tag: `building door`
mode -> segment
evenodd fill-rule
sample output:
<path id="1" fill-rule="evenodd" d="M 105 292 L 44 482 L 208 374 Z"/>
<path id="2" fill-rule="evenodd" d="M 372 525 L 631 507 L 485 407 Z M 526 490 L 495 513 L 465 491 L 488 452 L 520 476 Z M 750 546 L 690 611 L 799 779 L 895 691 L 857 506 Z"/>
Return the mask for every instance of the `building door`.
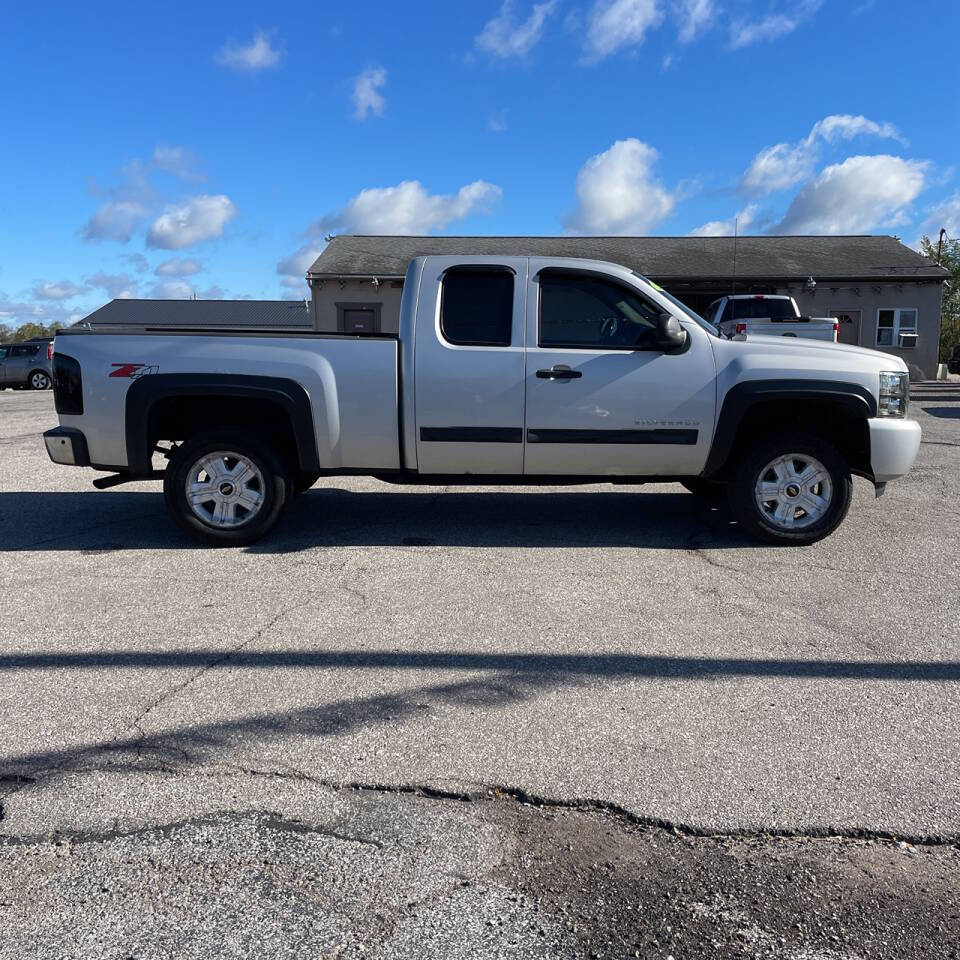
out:
<path id="1" fill-rule="evenodd" d="M 859 345 L 862 312 L 858 310 L 838 309 L 830 309 L 827 314 L 838 321 L 838 342 L 853 345 Z"/>

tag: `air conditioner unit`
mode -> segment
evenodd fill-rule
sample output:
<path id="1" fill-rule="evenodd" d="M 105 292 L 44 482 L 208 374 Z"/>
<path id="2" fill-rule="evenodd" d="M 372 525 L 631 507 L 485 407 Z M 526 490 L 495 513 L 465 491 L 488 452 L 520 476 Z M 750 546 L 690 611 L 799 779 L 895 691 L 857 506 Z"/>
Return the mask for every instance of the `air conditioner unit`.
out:
<path id="1" fill-rule="evenodd" d="M 899 333 L 899 347 L 903 349 L 911 349 L 916 347 L 918 339 L 918 333 Z"/>

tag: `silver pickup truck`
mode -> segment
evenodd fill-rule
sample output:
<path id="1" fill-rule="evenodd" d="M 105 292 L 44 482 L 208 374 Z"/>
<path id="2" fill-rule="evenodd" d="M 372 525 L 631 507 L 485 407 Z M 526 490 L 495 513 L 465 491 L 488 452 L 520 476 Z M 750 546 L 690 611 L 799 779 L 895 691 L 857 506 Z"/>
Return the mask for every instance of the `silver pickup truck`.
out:
<path id="1" fill-rule="evenodd" d="M 831 533 L 850 507 L 853 474 L 868 478 L 878 489 L 910 470 L 919 448 L 921 428 L 907 417 L 908 373 L 902 360 L 872 350 L 777 337 L 730 340 L 654 283 L 620 265 L 575 259 L 429 256 L 413 259 L 405 276 L 398 336 L 184 328 L 62 331 L 54 343 L 54 394 L 61 425 L 44 436 L 52 460 L 116 473 L 94 481 L 99 488 L 134 479 L 162 478 L 169 510 L 181 527 L 213 546 L 248 544 L 268 533 L 291 497 L 323 476 L 359 474 L 401 484 L 529 484 L 678 482 L 701 495 L 725 491 L 741 527 L 768 543 L 808 544 Z"/>

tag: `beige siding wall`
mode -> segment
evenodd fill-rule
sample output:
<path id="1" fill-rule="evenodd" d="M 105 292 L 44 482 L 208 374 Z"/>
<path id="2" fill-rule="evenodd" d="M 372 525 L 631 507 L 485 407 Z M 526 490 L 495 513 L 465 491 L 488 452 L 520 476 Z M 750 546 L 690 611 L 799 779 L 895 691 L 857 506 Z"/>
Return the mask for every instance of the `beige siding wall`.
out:
<path id="1" fill-rule="evenodd" d="M 911 379 L 933 379 L 936 374 L 940 325 L 942 288 L 940 284 L 892 283 L 865 284 L 853 288 L 843 285 L 834 294 L 828 282 L 818 285 L 814 294 L 791 291 L 802 314 L 813 316 L 828 316 L 830 310 L 857 310 L 861 315 L 859 345 L 892 354 L 903 359 L 911 370 Z M 916 347 L 907 349 L 876 346 L 878 314 L 880 309 L 913 308 L 918 310 L 917 332 L 918 338 Z"/>
<path id="2" fill-rule="evenodd" d="M 398 331 L 402 284 L 397 281 L 381 281 L 379 287 L 375 287 L 371 280 L 345 280 L 342 286 L 339 280 L 325 280 L 322 286 L 315 282 L 312 289 L 315 329 L 324 332 L 338 332 L 338 304 L 350 303 L 381 304 L 381 333 L 395 335 Z"/>

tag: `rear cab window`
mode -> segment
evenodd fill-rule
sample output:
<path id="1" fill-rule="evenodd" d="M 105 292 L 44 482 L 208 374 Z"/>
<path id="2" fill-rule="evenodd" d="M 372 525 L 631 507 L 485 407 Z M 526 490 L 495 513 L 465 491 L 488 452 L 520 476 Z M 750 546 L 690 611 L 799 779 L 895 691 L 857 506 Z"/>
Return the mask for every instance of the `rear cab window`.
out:
<path id="1" fill-rule="evenodd" d="M 510 347 L 513 321 L 514 273 L 507 267 L 453 267 L 445 273 L 442 280 L 440 307 L 440 329 L 445 340 L 456 345 Z"/>
<path id="2" fill-rule="evenodd" d="M 797 318 L 792 303 L 788 300 L 781 300 L 764 297 L 729 301 L 724 311 L 723 321 L 760 319 L 781 320 L 792 320 Z"/>

